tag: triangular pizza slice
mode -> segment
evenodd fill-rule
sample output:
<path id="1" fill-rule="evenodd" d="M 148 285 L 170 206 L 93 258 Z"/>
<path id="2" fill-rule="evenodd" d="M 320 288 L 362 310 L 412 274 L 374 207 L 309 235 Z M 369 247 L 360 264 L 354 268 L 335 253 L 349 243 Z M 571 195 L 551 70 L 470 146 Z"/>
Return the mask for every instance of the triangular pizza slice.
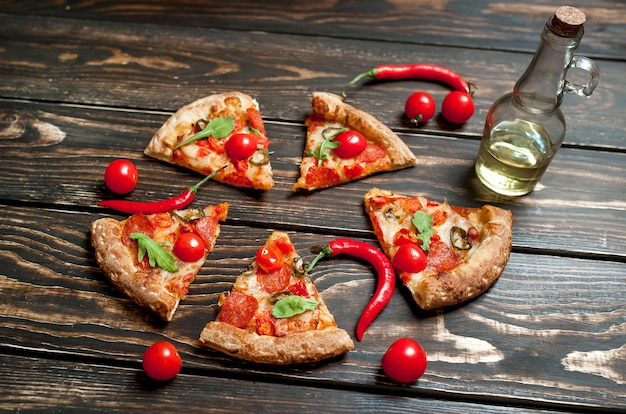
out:
<path id="1" fill-rule="evenodd" d="M 305 149 L 300 167 L 300 176 L 293 188 L 294 191 L 301 190 L 308 191 L 335 186 L 347 182 L 357 180 L 375 173 L 400 169 L 412 166 L 417 162 L 415 156 L 402 140 L 384 124 L 371 115 L 344 102 L 341 97 L 329 93 L 315 92 L 312 99 L 312 110 L 305 123 L 307 130 Z"/>
<path id="2" fill-rule="evenodd" d="M 437 202 L 421 196 L 406 196 L 373 187 L 364 197 L 365 209 L 372 222 L 374 231 L 385 253 L 390 259 L 403 284 L 410 290 L 416 303 L 423 309 L 435 309 L 459 304 L 476 297 L 488 290 L 501 275 L 508 261 L 511 252 L 513 215 L 511 211 L 490 205 L 470 208 L 452 206 L 445 202 Z"/>
<path id="3" fill-rule="evenodd" d="M 166 321 L 171 321 L 180 301 L 184 298 L 190 285 L 205 262 L 207 256 L 212 249 L 220 232 L 220 221 L 225 221 L 228 210 L 228 203 L 224 203 L 214 206 L 208 206 L 203 209 L 188 209 L 148 215 L 137 213 L 121 221 L 111 218 L 101 218 L 91 223 L 91 241 L 94 248 L 96 261 L 110 281 L 122 292 L 140 306 L 150 310 Z"/>
<path id="4" fill-rule="evenodd" d="M 236 187 L 270 190 L 274 184 L 268 149 L 269 143 L 259 109 L 258 102 L 248 95 L 237 91 L 211 95 L 197 100 L 179 109 L 158 129 L 143 152 L 147 155 L 172 164 L 179 165 L 206 175 L 226 166 L 214 176 L 214 180 Z"/>
<path id="5" fill-rule="evenodd" d="M 215 320 L 207 323 L 200 336 L 200 344 L 234 357 L 259 363 L 286 364 L 313 362 L 342 354 L 354 348 L 353 341 L 345 330 L 338 328 L 334 319 L 312 281 L 305 272 L 303 261 L 295 249 L 287 233 L 274 231 L 259 249 L 254 260 L 245 272 L 238 276 L 231 291 L 221 295 L 219 300 L 220 310 Z"/>

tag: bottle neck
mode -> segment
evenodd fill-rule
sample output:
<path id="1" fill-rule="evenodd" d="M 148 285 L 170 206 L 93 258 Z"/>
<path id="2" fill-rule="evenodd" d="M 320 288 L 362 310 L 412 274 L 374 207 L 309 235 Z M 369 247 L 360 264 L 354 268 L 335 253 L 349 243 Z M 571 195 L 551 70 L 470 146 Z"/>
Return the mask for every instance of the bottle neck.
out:
<path id="1" fill-rule="evenodd" d="M 514 97 L 518 104 L 528 111 L 543 113 L 556 110 L 561 105 L 567 70 L 574 56 L 574 52 L 579 45 L 583 34 L 583 29 L 581 25 L 575 30 L 571 30 L 571 26 L 564 26 L 554 17 L 546 23 L 541 36 L 541 41 L 532 61 L 525 72 L 517 82 L 514 88 Z"/>

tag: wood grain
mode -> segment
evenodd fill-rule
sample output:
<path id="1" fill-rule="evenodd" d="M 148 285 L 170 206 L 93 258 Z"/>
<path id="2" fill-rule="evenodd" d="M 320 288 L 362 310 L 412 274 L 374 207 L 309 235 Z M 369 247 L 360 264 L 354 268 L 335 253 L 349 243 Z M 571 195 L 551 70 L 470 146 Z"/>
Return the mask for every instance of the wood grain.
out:
<path id="1" fill-rule="evenodd" d="M 513 199 L 494 196 L 478 186 L 472 170 L 487 109 L 496 98 L 510 91 L 532 57 L 542 27 L 555 6 L 536 0 L 524 2 L 450 1 L 267 2 L 167 1 L 0 1 L 0 209 L 0 388 L 0 410 L 77 412 L 160 411 L 255 412 L 433 412 L 437 413 L 616 412 L 626 411 L 626 307 L 626 173 L 624 51 L 625 26 L 623 1 L 569 2 L 587 12 L 586 33 L 578 53 L 593 57 L 601 65 L 601 82 L 590 100 L 567 96 L 562 106 L 569 126 L 566 141 L 533 194 Z M 322 363 L 277 368 L 238 361 L 201 347 L 197 340 L 203 325 L 216 317 L 218 296 L 229 288 L 273 229 L 287 231 L 306 260 L 313 258 L 310 249 L 342 235 L 378 245 L 362 207 L 362 196 L 373 186 L 468 206 L 492 203 L 514 210 L 513 254 L 502 276 L 487 293 L 468 303 L 444 311 L 426 312 L 417 308 L 402 286 L 351 353 Z M 89 224 L 99 216 L 124 216 L 96 206 L 99 200 L 116 197 L 105 188 L 101 175 L 110 161 L 129 158 L 139 167 L 140 182 L 128 199 L 155 200 L 169 197 L 198 181 L 198 174 L 145 157 L 142 151 L 156 129 L 179 107 L 203 95 L 239 89 L 258 98 L 271 142 L 276 188 L 266 192 L 244 191 L 210 181 L 198 192 L 196 205 L 230 202 L 229 216 L 216 245 L 169 325 L 140 309 L 116 290 L 95 264 L 88 234 Z M 361 82 L 349 90 L 347 101 L 367 111 L 395 130 L 418 157 L 418 166 L 311 193 L 294 193 L 312 91 L 338 92 L 354 75 L 381 63 L 431 62 L 452 68 L 477 85 L 475 117 L 458 127 L 438 117 L 416 130 L 402 117 L 404 99 L 417 88 L 431 93 L 439 104 L 449 90 L 443 85 L 419 81 Z M 312 276 L 339 325 L 351 333 L 377 282 L 371 265 L 341 256 L 318 263 Z M 381 370 L 380 359 L 393 340 L 403 336 L 416 338 L 428 352 L 428 372 L 415 384 L 395 385 Z M 162 338 L 173 342 L 184 357 L 184 371 L 173 381 L 162 385 L 147 380 L 139 363 L 145 347 Z"/>
<path id="2" fill-rule="evenodd" d="M 555 400 L 592 406 L 607 404 L 618 406 L 626 403 L 618 391 L 626 380 L 623 368 L 623 345 L 626 335 L 623 322 L 626 312 L 620 302 L 626 285 L 623 275 L 624 264 L 604 262 L 599 270 L 595 261 L 544 256 L 513 254 L 504 274 L 490 291 L 473 302 L 447 312 L 424 312 L 416 309 L 406 291 L 401 288 L 353 351 L 333 362 L 286 368 L 254 367 L 255 372 L 283 381 L 296 380 L 306 371 L 308 380 L 325 387 L 332 383 L 368 387 L 373 381 L 385 387 L 391 385 L 380 371 L 379 362 L 384 351 L 397 336 L 417 337 L 429 354 L 429 370 L 416 386 L 404 388 L 404 394 L 419 396 L 426 390 L 450 394 L 451 399 L 459 399 L 458 393 L 479 395 L 486 393 L 495 398 L 506 398 L 513 393 L 525 400 Z M 183 354 L 187 365 L 197 370 L 198 375 L 242 375 L 253 367 L 200 348 L 196 339 L 204 324 L 215 317 L 219 293 L 229 289 L 237 275 L 243 270 L 271 229 L 251 231 L 246 227 L 225 225 L 215 248 L 171 324 L 163 324 L 119 294 L 96 267 L 89 251 L 88 228 L 93 214 L 21 208 L 11 208 L 11 216 L 0 219 L 0 256 L 5 267 L 0 280 L 4 300 L 1 304 L 3 347 L 63 355 L 69 348 L 76 357 L 113 359 L 122 364 L 135 361 L 146 346 L 159 339 L 172 340 Z M 364 263 L 341 257 L 320 263 L 312 275 L 339 325 L 351 332 L 374 287 L 372 269 Z M 298 231 L 290 234 L 305 259 L 314 257 L 307 248 L 329 242 L 332 237 Z"/>
<path id="3" fill-rule="evenodd" d="M 79 20 L 0 15 L 0 37 L 5 38 L 0 66 L 0 95 L 7 98 L 171 112 L 194 100 L 213 93 L 240 90 L 258 98 L 265 119 L 301 123 L 310 109 L 311 92 L 318 90 L 339 93 L 344 85 L 357 74 L 379 64 L 425 61 L 450 67 L 479 87 L 475 93 L 476 115 L 462 127 L 448 124 L 439 115 L 418 131 L 477 139 L 481 135 L 486 114 L 491 104 L 502 94 L 510 92 L 530 61 L 530 54 L 486 50 L 477 55 L 474 50 L 423 45 L 415 45 L 414 56 L 406 57 L 406 44 L 261 33 L 147 25 L 135 26 L 112 22 L 93 22 L 89 24 Z M 589 146 L 595 148 L 626 148 L 620 133 L 626 129 L 626 121 L 621 110 L 626 104 L 626 87 L 622 80 L 621 63 L 614 60 L 598 60 L 603 78 L 590 99 L 567 96 L 562 107 L 569 125 L 565 146 Z M 411 81 L 363 83 L 349 91 L 348 102 L 374 115 L 394 130 L 415 132 L 403 115 L 404 100 L 418 88 L 432 93 L 439 106 L 449 91 L 447 87 L 429 82 Z"/>
<path id="4" fill-rule="evenodd" d="M 15 2 L 3 0 L 0 4 L 0 9 L 5 13 L 76 18 L 83 20 L 107 20 L 131 23 L 139 22 L 184 27 L 198 27 L 234 30 L 291 33 L 414 44 L 431 44 L 443 46 L 534 52 L 543 26 L 559 5 L 536 0 L 522 2 L 506 0 L 495 2 L 484 0 L 471 1 L 451 0 L 433 2 L 425 0 L 411 1 L 391 0 L 387 1 L 367 0 L 356 2 L 322 1 L 306 4 L 276 0 L 264 1 L 261 8 L 253 1 L 218 1 L 186 0 L 183 5 L 166 1 L 127 1 L 120 4 L 99 0 L 65 2 L 61 0 L 25 1 Z M 601 55 L 624 60 L 623 41 L 626 36 L 624 28 L 626 7 L 621 1 L 602 0 L 591 3 L 580 0 L 571 0 L 566 4 L 583 9 L 587 16 L 585 37 L 580 49 L 581 53 L 597 56 Z"/>

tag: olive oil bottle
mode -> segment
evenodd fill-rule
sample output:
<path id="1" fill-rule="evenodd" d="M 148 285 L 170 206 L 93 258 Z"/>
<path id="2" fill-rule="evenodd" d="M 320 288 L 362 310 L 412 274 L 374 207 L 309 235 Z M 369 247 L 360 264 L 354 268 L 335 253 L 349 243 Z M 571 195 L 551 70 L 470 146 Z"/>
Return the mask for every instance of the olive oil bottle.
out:
<path id="1" fill-rule="evenodd" d="M 477 176 L 484 185 L 497 193 L 509 196 L 525 195 L 533 190 L 564 140 L 566 129 L 565 119 L 560 108 L 564 92 L 590 97 L 599 80 L 599 69 L 593 61 L 585 57 L 574 56 L 574 52 L 579 45 L 584 32 L 583 25 L 586 17 L 580 10 L 567 6 L 558 8 L 553 16 L 547 21 L 541 36 L 541 41 L 532 61 L 511 92 L 495 101 L 487 115 L 480 147 L 475 166 Z M 587 71 L 591 77 L 588 83 L 581 85 L 570 84 L 566 79 L 568 69 L 574 67 Z"/>

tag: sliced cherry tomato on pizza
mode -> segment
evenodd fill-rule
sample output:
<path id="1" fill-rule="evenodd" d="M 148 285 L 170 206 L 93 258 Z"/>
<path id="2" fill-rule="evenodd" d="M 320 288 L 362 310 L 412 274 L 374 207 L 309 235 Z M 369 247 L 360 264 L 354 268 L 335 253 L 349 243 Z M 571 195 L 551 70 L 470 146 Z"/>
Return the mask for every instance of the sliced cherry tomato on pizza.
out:
<path id="1" fill-rule="evenodd" d="M 257 148 L 258 140 L 256 136 L 252 134 L 240 133 L 231 136 L 225 144 L 226 153 L 232 158 L 236 160 L 245 160 L 253 155 Z"/>
<path id="2" fill-rule="evenodd" d="M 143 355 L 142 363 L 145 372 L 150 378 L 161 381 L 165 381 L 173 378 L 179 373 L 182 366 L 182 359 L 179 354 L 174 345 L 166 341 L 159 341 L 147 348 Z"/>
<path id="3" fill-rule="evenodd" d="M 180 259 L 186 262 L 196 262 L 204 257 L 205 249 L 205 245 L 203 240 L 199 235 L 189 232 L 188 233 L 184 233 L 179 236 L 176 241 L 173 248 L 173 253 Z"/>
<path id="4" fill-rule="evenodd" d="M 107 167 L 104 174 L 105 185 L 112 191 L 119 194 L 126 194 L 131 192 L 135 187 L 138 181 L 138 172 L 136 166 L 131 161 L 124 159 L 119 159 L 110 163 Z"/>
<path id="5" fill-rule="evenodd" d="M 338 156 L 342 158 L 353 158 L 365 150 L 367 143 L 365 137 L 359 132 L 353 130 L 349 130 L 340 133 L 332 139 L 333 141 L 340 144 L 332 151 Z"/>
<path id="6" fill-rule="evenodd" d="M 427 92 L 418 91 L 410 95 L 405 102 L 405 113 L 411 123 L 416 126 L 421 123 L 425 123 L 432 118 L 436 110 L 436 104 L 434 98 Z"/>
<path id="7" fill-rule="evenodd" d="M 400 338 L 393 343 L 384 354 L 382 360 L 382 366 L 383 370 L 392 380 L 402 383 L 412 383 L 418 380 L 424 373 L 427 367 L 427 357 L 425 351 L 419 343 L 410 338 Z"/>
<path id="8" fill-rule="evenodd" d="M 272 244 L 265 244 L 257 251 L 256 256 L 257 263 L 261 269 L 262 269 L 266 272 L 273 272 L 283 267 L 284 263 L 284 256 L 280 249 L 276 245 Z"/>
<path id="9" fill-rule="evenodd" d="M 417 273 L 423 271 L 427 264 L 427 257 L 425 253 L 417 244 L 411 243 L 405 243 L 400 246 L 395 255 L 392 261 L 392 263 L 395 269 L 400 272 L 404 272 Z"/>
<path id="10" fill-rule="evenodd" d="M 460 124 L 467 122 L 473 115 L 475 107 L 472 97 L 467 93 L 459 91 L 451 91 L 444 99 L 442 103 L 442 116 L 451 123 Z"/>

